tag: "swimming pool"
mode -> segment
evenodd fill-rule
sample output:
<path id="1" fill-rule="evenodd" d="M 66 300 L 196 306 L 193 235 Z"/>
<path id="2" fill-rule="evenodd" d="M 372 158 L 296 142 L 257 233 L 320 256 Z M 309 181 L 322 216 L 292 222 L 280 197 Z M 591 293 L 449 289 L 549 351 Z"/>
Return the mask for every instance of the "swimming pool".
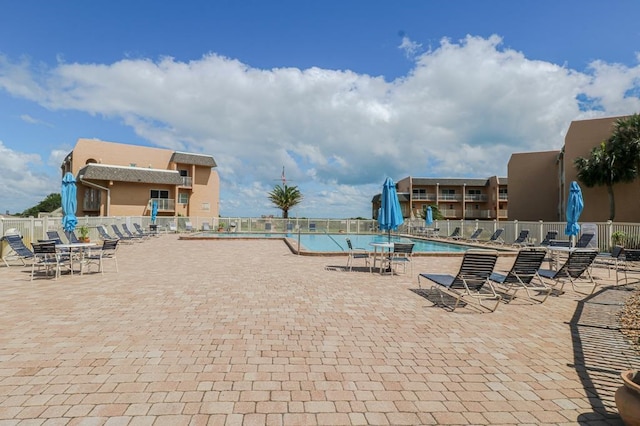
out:
<path id="1" fill-rule="evenodd" d="M 328 234 L 324 233 L 310 234 L 299 234 L 301 252 L 330 253 L 343 252 L 347 254 L 348 250 L 346 239 L 350 239 L 353 246 L 373 250 L 371 243 L 387 242 L 389 237 L 385 234 Z M 292 250 L 297 250 L 298 234 L 268 233 L 226 233 L 202 232 L 187 236 L 182 236 L 181 239 L 263 239 L 267 238 L 286 239 Z M 452 243 L 396 236 L 391 235 L 391 242 L 414 243 L 414 253 L 462 253 L 472 247 L 462 244 Z"/>

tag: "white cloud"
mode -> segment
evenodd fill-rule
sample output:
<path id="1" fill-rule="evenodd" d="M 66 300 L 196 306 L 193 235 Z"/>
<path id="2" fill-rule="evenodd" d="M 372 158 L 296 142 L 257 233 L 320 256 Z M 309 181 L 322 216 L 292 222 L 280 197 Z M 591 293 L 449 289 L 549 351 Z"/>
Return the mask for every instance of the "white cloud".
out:
<path id="1" fill-rule="evenodd" d="M 495 175 L 505 176 L 508 159 L 512 152 L 559 149 L 571 120 L 595 116 L 633 113 L 639 110 L 638 87 L 640 68 L 596 62 L 582 72 L 551 63 L 527 59 L 524 53 L 502 47 L 500 36 L 485 38 L 468 36 L 459 42 L 443 39 L 439 47 L 415 56 L 415 66 L 407 76 L 388 83 L 383 77 L 316 68 L 254 69 L 236 60 L 211 54 L 187 63 L 168 58 L 157 60 L 125 59 L 112 64 L 61 63 L 39 75 L 27 63 L 13 64 L 0 56 L 0 87 L 15 97 L 31 99 L 52 110 L 80 110 L 93 115 L 120 119 L 140 136 L 162 147 L 208 153 L 216 157 L 222 181 L 221 211 L 223 215 L 259 215 L 270 209 L 265 193 L 276 183 L 285 164 L 288 176 L 305 194 L 305 203 L 298 208 L 307 216 L 369 216 L 371 198 L 388 175 L 397 180 L 405 176 L 480 177 Z M 420 44 L 403 39 L 404 50 L 419 49 Z M 590 111 L 581 98 L 592 99 Z"/>
<path id="2" fill-rule="evenodd" d="M 413 58 L 421 50 L 422 46 L 420 43 L 413 41 L 406 36 L 403 35 L 401 43 L 398 48 L 404 51 L 407 58 Z"/>
<path id="3" fill-rule="evenodd" d="M 59 192 L 60 188 L 59 177 L 36 171 L 42 164 L 41 157 L 37 154 L 29 154 L 18 152 L 7 147 L 0 140 L 0 171 L 0 185 L 3 189 L 0 193 L 0 213 L 4 214 L 7 210 L 11 213 L 18 213 L 40 202 L 50 193 Z"/>

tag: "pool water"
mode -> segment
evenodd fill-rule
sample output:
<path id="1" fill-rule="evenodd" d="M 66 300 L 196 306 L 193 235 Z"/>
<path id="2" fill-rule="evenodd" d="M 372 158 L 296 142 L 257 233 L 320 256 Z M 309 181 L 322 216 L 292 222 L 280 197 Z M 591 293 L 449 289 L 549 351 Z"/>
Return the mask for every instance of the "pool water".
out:
<path id="1" fill-rule="evenodd" d="M 369 243 L 374 243 L 389 242 L 388 235 L 378 234 L 327 234 L 323 233 L 311 234 L 300 234 L 300 244 L 302 248 L 307 251 L 318 252 L 348 252 L 348 247 L 346 241 L 348 237 L 351 241 L 353 247 L 364 248 L 371 251 L 374 248 Z M 391 236 L 390 242 L 409 243 L 414 243 L 414 252 L 424 253 L 431 252 L 464 252 L 470 248 L 467 246 L 437 241 L 430 241 L 419 239 L 414 239 L 405 237 Z M 210 233 L 199 233 L 195 235 L 205 238 L 282 238 L 287 237 L 297 242 L 298 234 L 266 233 Z"/>

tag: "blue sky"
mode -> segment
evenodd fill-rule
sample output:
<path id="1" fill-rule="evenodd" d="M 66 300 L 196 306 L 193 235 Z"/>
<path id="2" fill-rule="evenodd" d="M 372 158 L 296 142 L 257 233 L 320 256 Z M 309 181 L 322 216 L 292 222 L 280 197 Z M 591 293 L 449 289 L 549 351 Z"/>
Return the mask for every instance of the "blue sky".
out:
<path id="1" fill-rule="evenodd" d="M 509 156 L 514 152 L 559 149 L 571 120 L 635 113 L 640 109 L 638 53 L 640 30 L 635 21 L 640 14 L 640 3 L 634 1 L 552 0 L 526 1 L 262 1 L 78 1 L 35 0 L 0 4 L 0 189 L 0 212 L 21 212 L 59 189 L 59 164 L 80 137 L 206 153 L 215 156 L 221 178 L 221 216 L 255 216 L 280 213 L 266 199 L 266 194 L 277 182 L 284 164 L 291 183 L 299 186 L 306 199 L 291 215 L 311 217 L 370 217 L 370 200 L 380 189 L 385 177 L 469 177 L 506 176 Z"/>

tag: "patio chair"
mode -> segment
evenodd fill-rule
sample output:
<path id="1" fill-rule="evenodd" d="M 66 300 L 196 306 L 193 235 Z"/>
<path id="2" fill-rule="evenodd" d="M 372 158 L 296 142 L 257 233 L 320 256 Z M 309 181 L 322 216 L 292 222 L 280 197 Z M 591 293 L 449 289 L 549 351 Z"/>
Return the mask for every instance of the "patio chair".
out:
<path id="1" fill-rule="evenodd" d="M 515 245 L 520 245 L 520 246 L 529 244 L 528 243 L 528 239 L 530 231 L 527 229 L 522 229 L 517 237 L 512 244 Z"/>
<path id="2" fill-rule="evenodd" d="M 444 296 L 448 295 L 455 298 L 455 304 L 451 310 L 455 311 L 461 301 L 465 298 L 470 298 L 476 301 L 480 307 L 486 308 L 493 312 L 498 306 L 502 297 L 497 294 L 489 279 L 498 258 L 498 253 L 494 250 L 482 250 L 472 249 L 465 252 L 460 269 L 455 276 L 446 274 L 439 274 L 423 273 L 418 276 L 419 287 L 421 288 L 421 279 L 427 279 L 435 284 L 431 288 L 438 291 L 444 305 Z M 495 306 L 487 308 L 482 302 L 486 300 L 490 300 L 495 301 Z"/>
<path id="3" fill-rule="evenodd" d="M 168 223 L 168 228 L 169 232 L 177 233 L 178 231 L 176 223 L 172 221 Z"/>
<path id="4" fill-rule="evenodd" d="M 112 224 L 111 227 L 113 231 L 116 236 L 116 238 L 108 238 L 111 239 L 119 239 L 124 243 L 133 243 L 134 241 L 132 237 L 125 236 L 119 229 L 116 224 Z"/>
<path id="5" fill-rule="evenodd" d="M 452 239 L 457 239 L 461 238 L 461 229 L 460 227 L 456 227 L 454 230 L 447 238 Z"/>
<path id="6" fill-rule="evenodd" d="M 203 222 L 202 225 L 202 231 L 211 231 L 211 228 L 209 223 L 207 222 Z"/>
<path id="7" fill-rule="evenodd" d="M 113 237 L 109 234 L 108 233 L 106 227 L 103 225 L 98 225 L 96 228 L 98 232 L 101 239 L 104 240 L 108 240 L 115 239 L 117 238 Z"/>
<path id="8" fill-rule="evenodd" d="M 394 266 L 403 265 L 403 272 L 406 273 L 406 268 L 409 264 L 411 268 L 411 275 L 413 275 L 413 267 L 412 258 L 414 243 L 393 243 L 393 250 L 386 256 L 382 258 L 380 271 L 382 272 L 386 270 L 393 274 L 395 270 Z"/>
<path id="9" fill-rule="evenodd" d="M 503 228 L 498 228 L 491 236 L 486 242 L 486 243 L 493 244 L 500 244 L 500 245 L 504 244 L 504 241 L 501 236 L 503 234 L 504 230 Z"/>
<path id="10" fill-rule="evenodd" d="M 34 255 L 31 249 L 25 246 L 21 236 L 17 234 L 8 234 L 1 238 L 8 243 L 10 250 L 6 255 L 3 251 L 2 260 L 8 268 L 10 266 L 8 260 L 16 259 L 22 262 L 23 266 L 27 266 L 26 259 L 33 259 Z"/>
<path id="11" fill-rule="evenodd" d="M 524 288 L 529 299 L 542 303 L 546 300 L 552 290 L 538 275 L 538 271 L 546 257 L 547 250 L 539 247 L 521 248 L 511 269 L 506 275 L 495 272 L 490 275 L 490 280 L 505 288 L 505 290 L 509 296 L 509 301 L 515 299 L 518 291 Z M 543 296 L 542 301 L 536 297 Z"/>
<path id="12" fill-rule="evenodd" d="M 77 237 L 74 231 L 68 231 L 70 232 L 66 232 L 69 242 L 73 244 L 76 244 L 81 242 Z"/>
<path id="13" fill-rule="evenodd" d="M 46 241 L 44 242 L 32 243 L 33 253 L 33 258 L 31 274 L 31 281 L 33 280 L 36 270 L 36 266 L 40 270 L 44 268 L 46 276 L 48 276 L 49 272 L 53 270 L 55 280 L 60 276 L 60 268 L 63 263 L 67 264 L 70 260 L 68 255 L 63 259 L 60 253 L 56 252 L 55 241 Z"/>
<path id="14" fill-rule="evenodd" d="M 123 234 L 128 237 L 129 237 L 135 241 L 141 241 L 146 237 L 137 233 L 134 233 L 130 231 L 127 224 L 126 223 L 122 223 L 121 227 L 122 227 Z"/>
<path id="15" fill-rule="evenodd" d="M 309 223 L 309 232 L 316 232 L 316 224 L 314 223 Z"/>
<path id="16" fill-rule="evenodd" d="M 185 231 L 188 232 L 192 232 L 194 229 L 192 223 L 190 221 L 186 221 L 185 224 Z"/>
<path id="17" fill-rule="evenodd" d="M 585 287 L 591 288 L 588 294 L 592 294 L 595 289 L 597 284 L 591 275 L 589 270 L 598 254 L 598 250 L 586 249 L 570 249 L 568 258 L 560 268 L 556 270 L 546 269 L 539 269 L 538 273 L 540 277 L 552 281 L 554 287 L 558 284 L 560 284 L 559 292 L 563 292 L 564 285 L 568 281 L 570 282 L 574 291 L 579 292 L 578 288 Z"/>
<path id="18" fill-rule="evenodd" d="M 294 224 L 292 222 L 288 222 L 286 225 L 286 232 L 289 233 L 293 232 L 294 228 Z"/>
<path id="19" fill-rule="evenodd" d="M 116 255 L 119 239 L 114 239 L 112 240 L 104 240 L 101 248 L 92 250 L 83 257 L 83 268 L 81 268 L 81 274 L 84 274 L 84 266 L 86 266 L 88 271 L 93 263 L 98 266 L 98 270 L 102 275 L 104 270 L 103 264 L 105 260 L 114 260 L 116 272 L 118 272 L 118 267 Z"/>
<path id="20" fill-rule="evenodd" d="M 599 253 L 594 262 L 594 265 L 602 265 L 607 268 L 610 277 L 611 268 L 615 270 L 616 278 L 616 284 L 619 284 L 619 272 L 624 272 L 625 278 L 625 284 L 628 280 L 627 273 L 627 264 L 626 260 L 627 254 L 630 258 L 629 265 L 633 260 L 634 256 L 638 256 L 631 249 L 629 253 L 626 253 L 623 246 L 615 245 L 610 252 L 604 253 Z M 636 261 L 640 259 L 635 259 Z"/>
<path id="21" fill-rule="evenodd" d="M 483 232 L 483 228 L 477 228 L 467 240 L 469 242 L 478 242 L 479 237 L 482 233 Z"/>
<path id="22" fill-rule="evenodd" d="M 272 224 L 270 222 L 266 222 L 264 227 L 265 228 L 265 232 L 271 232 L 272 230 Z"/>
<path id="23" fill-rule="evenodd" d="M 369 267 L 369 272 L 373 272 L 372 271 L 371 255 L 369 251 L 363 248 L 354 248 L 350 239 L 346 237 L 346 241 L 348 248 L 348 258 L 346 267 L 349 268 L 349 271 L 352 271 L 353 264 L 354 260 L 358 259 L 362 259 L 365 261 L 365 265 Z"/>

